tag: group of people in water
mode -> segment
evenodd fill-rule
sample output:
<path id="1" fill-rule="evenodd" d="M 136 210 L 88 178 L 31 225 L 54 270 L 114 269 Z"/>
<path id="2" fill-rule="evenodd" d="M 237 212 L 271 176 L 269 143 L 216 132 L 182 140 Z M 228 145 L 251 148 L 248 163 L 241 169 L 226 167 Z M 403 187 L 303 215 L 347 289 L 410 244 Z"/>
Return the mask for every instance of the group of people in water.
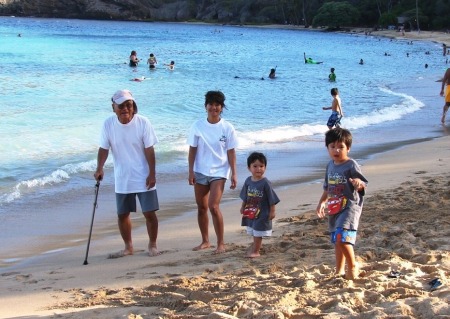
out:
<path id="1" fill-rule="evenodd" d="M 129 66 L 132 67 L 137 67 L 140 61 L 140 60 L 137 56 L 137 52 L 134 50 L 132 50 L 129 59 Z M 155 69 L 157 64 L 158 64 L 156 57 L 154 53 L 150 53 L 147 62 L 149 69 Z M 175 68 L 175 61 L 172 60 L 169 64 L 164 64 L 164 66 L 167 66 L 169 70 L 174 70 Z"/>

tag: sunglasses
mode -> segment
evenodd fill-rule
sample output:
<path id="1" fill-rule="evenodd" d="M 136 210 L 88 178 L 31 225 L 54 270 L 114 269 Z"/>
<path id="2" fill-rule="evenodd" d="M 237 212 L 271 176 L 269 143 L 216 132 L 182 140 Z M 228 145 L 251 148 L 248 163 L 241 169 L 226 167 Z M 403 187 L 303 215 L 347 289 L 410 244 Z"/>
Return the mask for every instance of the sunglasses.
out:
<path id="1" fill-rule="evenodd" d="M 125 108 L 130 109 L 134 108 L 134 103 L 130 104 L 129 103 L 125 104 L 126 103 L 119 104 L 115 103 L 113 99 L 111 99 L 114 104 L 120 109 L 118 110 L 123 110 Z"/>
<path id="2" fill-rule="evenodd" d="M 124 108 L 131 109 L 135 106 L 133 104 L 129 105 L 131 104 L 119 104 L 121 105 L 117 105 L 120 110 L 123 110 Z"/>

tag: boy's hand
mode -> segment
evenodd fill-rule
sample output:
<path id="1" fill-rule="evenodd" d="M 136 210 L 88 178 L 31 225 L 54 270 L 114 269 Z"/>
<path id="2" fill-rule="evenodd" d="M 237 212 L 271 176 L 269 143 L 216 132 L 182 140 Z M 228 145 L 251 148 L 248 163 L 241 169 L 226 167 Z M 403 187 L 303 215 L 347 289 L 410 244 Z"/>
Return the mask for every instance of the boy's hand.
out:
<path id="1" fill-rule="evenodd" d="M 320 203 L 319 203 L 316 209 L 316 212 L 319 218 L 324 218 L 326 215 L 325 210 L 326 202 L 322 202 Z"/>
<path id="2" fill-rule="evenodd" d="M 363 190 L 366 186 L 366 185 L 361 179 L 357 178 L 354 179 L 350 178 L 349 179 L 349 180 L 352 184 L 354 188 L 358 191 L 359 191 Z"/>

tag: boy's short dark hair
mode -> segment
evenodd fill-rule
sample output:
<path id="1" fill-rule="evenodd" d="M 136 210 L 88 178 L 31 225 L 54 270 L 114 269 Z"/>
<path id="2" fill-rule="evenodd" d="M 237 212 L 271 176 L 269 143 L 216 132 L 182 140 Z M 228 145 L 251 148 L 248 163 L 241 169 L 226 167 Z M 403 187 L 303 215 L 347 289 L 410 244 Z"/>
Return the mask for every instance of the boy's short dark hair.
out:
<path id="1" fill-rule="evenodd" d="M 220 91 L 208 91 L 205 95 L 205 108 L 207 104 L 217 103 L 221 105 L 222 105 L 223 108 L 226 108 L 225 103 L 225 98 L 224 94 Z"/>
<path id="2" fill-rule="evenodd" d="M 331 91 L 331 95 L 333 96 L 338 95 L 339 91 L 338 93 L 338 88 L 332 88 Z"/>
<path id="3" fill-rule="evenodd" d="M 350 148 L 352 144 L 352 135 L 350 131 L 346 129 L 342 128 L 334 128 L 332 129 L 327 131 L 325 135 L 325 143 L 327 148 L 329 144 L 336 142 L 342 142 L 348 147 L 346 148 Z"/>
<path id="4" fill-rule="evenodd" d="M 250 154 L 247 159 L 247 166 L 250 167 L 252 163 L 253 163 L 258 160 L 259 161 L 265 165 L 263 166 L 267 166 L 267 160 L 264 154 L 259 152 L 254 152 Z"/>

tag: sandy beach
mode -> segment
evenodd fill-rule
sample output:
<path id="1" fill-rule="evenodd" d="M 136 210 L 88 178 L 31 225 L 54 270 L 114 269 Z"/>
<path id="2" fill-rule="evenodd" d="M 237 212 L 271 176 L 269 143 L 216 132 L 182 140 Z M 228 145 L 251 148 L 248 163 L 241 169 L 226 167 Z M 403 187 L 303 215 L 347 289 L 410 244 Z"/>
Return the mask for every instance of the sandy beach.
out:
<path id="1" fill-rule="evenodd" d="M 347 33 L 366 36 L 367 35 L 379 37 L 384 37 L 394 39 L 404 39 L 413 41 L 414 40 L 427 41 L 444 44 L 448 47 L 450 46 L 450 33 L 448 33 L 437 31 L 410 31 L 402 33 L 402 32 L 395 30 L 382 29 L 374 31 L 372 28 L 354 28 L 343 31 L 338 31 L 336 32 Z M 275 28 L 281 28 L 299 30 L 315 32 L 325 32 L 325 29 L 315 28 L 304 28 L 304 26 L 282 25 L 267 25 L 265 26 L 254 26 L 252 27 Z"/>
<path id="2" fill-rule="evenodd" d="M 41 257 L 15 271 L 1 273 L 0 312 L 3 318 L 235 318 L 450 318 L 450 291 L 448 287 L 450 274 L 449 217 L 450 192 L 449 187 L 450 135 L 440 138 L 387 152 L 366 162 L 362 167 L 370 183 L 355 251 L 361 268 L 361 278 L 354 281 L 346 281 L 333 275 L 334 255 L 333 248 L 328 239 L 326 221 L 318 219 L 314 211 L 321 189 L 319 182 L 276 189 L 282 201 L 277 207 L 277 215 L 273 238 L 264 240 L 261 258 L 252 260 L 243 257 L 250 240 L 239 225 L 239 201 L 230 201 L 223 205 L 226 229 L 227 252 L 222 255 L 212 255 L 212 250 L 195 252 L 190 249 L 198 244 L 199 236 L 195 216 L 188 215 L 172 221 L 161 228 L 159 246 L 164 254 L 150 259 L 142 249 L 133 256 L 116 259 L 106 259 L 107 254 L 121 247 L 119 235 L 92 243 L 88 265 L 83 265 L 85 246 Z M 145 233 L 143 229 L 135 229 L 135 248 L 146 248 Z M 443 285 L 431 292 L 429 282 L 438 277 Z M 390 271 L 397 271 L 402 274 L 397 278 L 389 278 Z"/>
<path id="3" fill-rule="evenodd" d="M 133 230 L 134 245 L 137 250 L 134 255 L 115 259 L 107 259 L 108 254 L 122 249 L 122 242 L 115 225 L 110 226 L 109 235 L 92 238 L 88 265 L 83 265 L 87 242 L 59 251 L 52 251 L 53 247 L 48 246 L 48 252 L 17 267 L 0 271 L 0 318 L 63 318 L 133 319 L 154 318 L 162 319 L 227 318 L 261 319 L 340 318 L 450 318 L 450 229 L 449 225 L 450 189 L 450 127 L 437 125 L 443 137 L 415 143 L 379 154 L 360 164 L 369 184 L 355 249 L 361 273 L 359 279 L 348 281 L 334 275 L 334 247 L 329 241 L 327 221 L 316 216 L 315 209 L 322 190 L 321 180 L 301 184 L 277 185 L 275 189 L 281 201 L 277 206 L 273 237 L 264 240 L 261 258 L 250 259 L 243 257 L 251 239 L 240 225 L 240 199 L 228 199 L 221 204 L 225 225 L 226 254 L 212 255 L 213 249 L 191 251 L 201 241 L 193 203 L 184 204 L 191 212 L 160 223 L 158 245 L 162 255 L 150 258 L 146 253 L 147 235 L 142 225 Z M 407 32 L 404 37 L 397 31 L 376 31 L 373 36 L 414 39 L 450 44 L 450 34 L 433 32 Z M 432 291 L 430 282 L 436 278 L 443 284 Z M 436 110 L 436 122 L 440 120 L 441 104 Z M 210 224 L 210 241 L 215 242 L 214 232 Z M 136 224 L 142 224 L 142 218 L 136 215 Z M 354 32 L 364 34 L 364 29 Z"/>

